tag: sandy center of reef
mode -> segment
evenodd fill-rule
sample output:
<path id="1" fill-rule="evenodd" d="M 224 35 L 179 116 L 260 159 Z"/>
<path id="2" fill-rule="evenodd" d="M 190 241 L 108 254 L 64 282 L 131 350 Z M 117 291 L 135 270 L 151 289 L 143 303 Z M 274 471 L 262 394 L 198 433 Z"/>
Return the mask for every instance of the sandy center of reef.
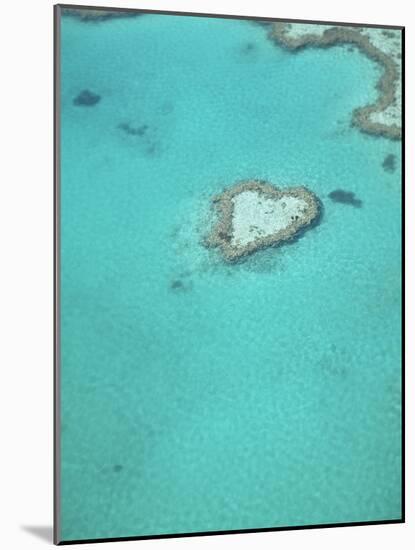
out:
<path id="1" fill-rule="evenodd" d="M 302 219 L 308 207 L 307 203 L 302 199 L 298 197 L 288 195 L 277 199 L 273 198 L 267 198 L 262 194 L 255 191 L 248 190 L 240 193 L 233 197 L 232 236 L 231 244 L 235 246 L 244 246 L 256 240 L 257 239 L 273 235 L 280 231 L 285 229 L 297 219 Z"/>

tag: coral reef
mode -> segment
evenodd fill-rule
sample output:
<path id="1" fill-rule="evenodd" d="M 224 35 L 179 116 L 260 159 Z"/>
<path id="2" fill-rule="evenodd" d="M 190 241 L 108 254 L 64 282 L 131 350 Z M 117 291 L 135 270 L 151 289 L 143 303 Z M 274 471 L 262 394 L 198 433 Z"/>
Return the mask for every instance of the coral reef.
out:
<path id="1" fill-rule="evenodd" d="M 84 22 L 98 22 L 107 20 L 115 18 L 136 17 L 143 14 L 137 11 L 121 10 L 92 9 L 86 8 L 62 8 L 62 16 L 69 16 L 74 17 Z"/>
<path id="2" fill-rule="evenodd" d="M 133 136 L 143 136 L 148 129 L 148 125 L 146 124 L 141 125 L 137 127 L 133 127 L 128 123 L 119 123 L 118 128 L 122 130 L 127 134 Z"/>
<path id="3" fill-rule="evenodd" d="M 231 262 L 235 261 L 256 251 L 271 246 L 276 246 L 295 237 L 317 219 L 320 211 L 319 199 L 310 191 L 304 187 L 279 189 L 266 182 L 251 180 L 238 183 L 226 189 L 219 195 L 213 197 L 212 203 L 218 214 L 218 220 L 209 234 L 204 238 L 204 245 L 208 247 L 219 247 L 224 259 Z"/>
<path id="4" fill-rule="evenodd" d="M 395 171 L 396 167 L 396 156 L 393 154 L 388 154 L 385 158 L 382 164 L 383 169 L 387 172 L 391 173 Z"/>
<path id="5" fill-rule="evenodd" d="M 376 85 L 378 92 L 377 100 L 373 104 L 357 107 L 352 113 L 352 124 L 367 133 L 384 136 L 393 139 L 401 139 L 401 52 L 402 48 L 401 39 L 401 33 L 400 29 L 388 30 L 377 28 L 352 27 L 308 24 L 296 24 L 277 22 L 272 25 L 269 34 L 269 38 L 279 44 L 291 50 L 298 50 L 308 47 L 328 47 L 339 45 L 355 46 L 363 53 L 383 67 L 383 73 Z"/>
<path id="6" fill-rule="evenodd" d="M 338 189 L 329 193 L 329 197 L 333 202 L 345 204 L 360 208 L 363 203 L 361 200 L 356 198 L 354 193 L 340 189 Z"/>
<path id="7" fill-rule="evenodd" d="M 174 292 L 187 292 L 191 290 L 192 288 L 192 284 L 191 280 L 184 280 L 180 278 L 175 278 L 177 279 L 173 279 L 170 283 L 170 289 Z"/>
<path id="8" fill-rule="evenodd" d="M 85 106 L 90 107 L 95 105 L 101 100 L 101 96 L 90 91 L 86 89 L 79 93 L 79 95 L 73 100 L 73 104 L 77 106 Z"/>

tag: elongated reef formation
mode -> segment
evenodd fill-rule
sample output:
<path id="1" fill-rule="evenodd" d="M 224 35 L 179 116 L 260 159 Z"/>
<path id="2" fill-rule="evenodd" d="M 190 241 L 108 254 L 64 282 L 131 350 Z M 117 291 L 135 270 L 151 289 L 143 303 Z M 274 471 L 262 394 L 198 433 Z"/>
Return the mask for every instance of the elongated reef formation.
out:
<path id="1" fill-rule="evenodd" d="M 97 10 L 85 8 L 84 9 L 72 8 L 63 8 L 61 13 L 65 16 L 71 16 L 79 19 L 85 22 L 97 22 L 115 18 L 135 17 L 143 14 L 136 11 L 120 10 L 107 10 L 103 9 Z"/>
<path id="2" fill-rule="evenodd" d="M 402 49 L 401 30 L 370 27 L 352 27 L 325 25 L 275 22 L 271 27 L 269 33 L 269 38 L 279 44 L 291 50 L 299 50 L 306 47 L 328 47 L 338 45 L 352 45 L 383 67 L 383 72 L 376 85 L 378 96 L 374 103 L 355 108 L 352 115 L 352 124 L 364 132 L 377 135 L 382 135 L 391 139 L 401 139 L 402 70 L 401 65 Z"/>
<path id="3" fill-rule="evenodd" d="M 292 239 L 317 219 L 320 210 L 318 198 L 310 191 L 304 187 L 279 189 L 266 182 L 251 180 L 238 183 L 226 189 L 219 195 L 212 197 L 212 203 L 218 215 L 218 219 L 212 230 L 204 239 L 205 246 L 219 248 L 225 260 L 232 262 L 263 248 L 278 245 L 285 241 Z"/>

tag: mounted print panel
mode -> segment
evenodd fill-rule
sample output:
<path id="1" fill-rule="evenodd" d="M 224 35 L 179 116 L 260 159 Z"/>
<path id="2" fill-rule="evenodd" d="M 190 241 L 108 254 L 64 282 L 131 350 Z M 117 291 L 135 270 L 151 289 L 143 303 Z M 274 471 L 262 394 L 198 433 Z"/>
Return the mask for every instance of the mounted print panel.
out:
<path id="1" fill-rule="evenodd" d="M 95 8 L 55 6 L 56 118 L 56 327 L 55 542 L 61 543 L 403 521 L 402 450 L 402 107 L 403 28 Z"/>

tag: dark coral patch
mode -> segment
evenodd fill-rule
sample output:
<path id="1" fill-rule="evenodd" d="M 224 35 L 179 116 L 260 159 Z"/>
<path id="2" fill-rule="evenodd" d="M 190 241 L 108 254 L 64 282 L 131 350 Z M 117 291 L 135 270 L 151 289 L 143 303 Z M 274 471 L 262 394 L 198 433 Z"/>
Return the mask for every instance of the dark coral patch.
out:
<path id="1" fill-rule="evenodd" d="M 101 96 L 90 91 L 86 89 L 79 93 L 77 97 L 73 99 L 73 104 L 77 106 L 83 106 L 90 107 L 95 105 L 101 100 Z"/>
<path id="2" fill-rule="evenodd" d="M 177 280 L 173 280 L 170 285 L 170 288 L 174 290 L 182 289 L 184 288 L 184 284 L 183 283 L 180 279 L 175 279 Z"/>
<path id="3" fill-rule="evenodd" d="M 265 28 L 272 27 L 273 23 L 274 23 L 273 21 L 263 20 L 252 20 L 251 22 L 256 25 L 259 25 Z"/>
<path id="4" fill-rule="evenodd" d="M 248 54 L 252 53 L 255 49 L 255 44 L 251 42 L 247 42 L 242 48 L 242 53 L 244 54 Z"/>
<path id="5" fill-rule="evenodd" d="M 191 280 L 186 282 L 182 280 L 184 279 L 176 278 L 178 279 L 173 279 L 170 283 L 170 289 L 174 292 L 187 292 L 191 290 L 192 286 Z"/>
<path id="6" fill-rule="evenodd" d="M 113 471 L 117 473 L 121 472 L 123 468 L 124 467 L 120 464 L 115 464 L 113 467 Z"/>
<path id="7" fill-rule="evenodd" d="M 388 154 L 385 158 L 382 164 L 383 169 L 387 172 L 391 173 L 395 171 L 396 167 L 396 156 L 393 154 Z"/>
<path id="8" fill-rule="evenodd" d="M 132 126 L 128 123 L 123 122 L 118 125 L 118 128 L 122 130 L 127 134 L 133 136 L 143 136 L 146 132 L 148 129 L 148 125 L 146 124 L 141 125 L 137 127 Z"/>
<path id="9" fill-rule="evenodd" d="M 350 205 L 360 208 L 363 203 L 361 200 L 356 198 L 354 193 L 340 189 L 338 189 L 329 193 L 329 197 L 333 202 Z"/>
<path id="10" fill-rule="evenodd" d="M 144 14 L 140 12 L 125 9 L 113 11 L 104 9 L 91 9 L 86 7 L 81 9 L 67 8 L 62 8 L 62 16 L 69 16 L 74 17 L 84 22 L 98 22 L 105 21 L 109 19 L 131 17 L 136 17 Z"/>
<path id="11" fill-rule="evenodd" d="M 148 157 L 152 157 L 156 156 L 160 154 L 160 148 L 158 143 L 154 142 L 152 143 L 150 143 L 148 147 L 146 149 L 146 154 Z"/>

